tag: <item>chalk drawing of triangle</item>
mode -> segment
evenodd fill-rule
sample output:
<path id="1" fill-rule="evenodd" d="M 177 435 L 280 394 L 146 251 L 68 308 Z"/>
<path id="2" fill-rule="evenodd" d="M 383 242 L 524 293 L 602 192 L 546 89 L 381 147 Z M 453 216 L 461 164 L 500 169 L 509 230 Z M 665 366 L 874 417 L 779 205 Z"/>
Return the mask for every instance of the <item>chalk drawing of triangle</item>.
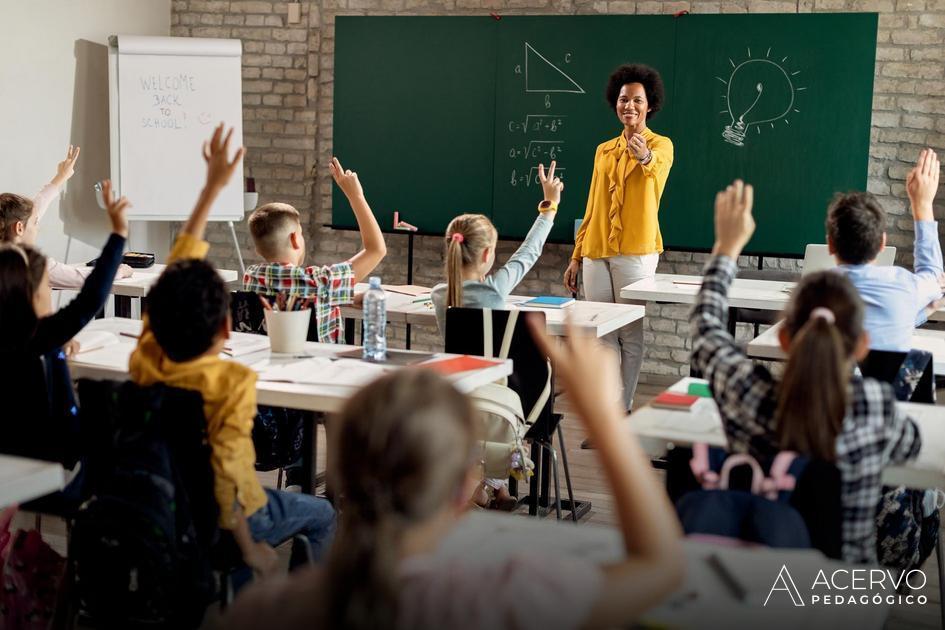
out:
<path id="1" fill-rule="evenodd" d="M 567 74 L 546 58 L 527 42 L 525 42 L 525 74 L 526 92 L 559 93 L 567 93 L 584 94 L 585 90 Z"/>

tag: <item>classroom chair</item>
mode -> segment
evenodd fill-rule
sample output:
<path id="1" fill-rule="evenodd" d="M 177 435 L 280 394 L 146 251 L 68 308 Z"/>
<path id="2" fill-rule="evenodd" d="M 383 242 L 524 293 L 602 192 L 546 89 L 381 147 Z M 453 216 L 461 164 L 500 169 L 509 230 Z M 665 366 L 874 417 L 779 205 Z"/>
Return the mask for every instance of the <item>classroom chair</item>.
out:
<path id="1" fill-rule="evenodd" d="M 286 480 L 285 469 L 298 459 L 287 454 L 300 451 L 303 463 L 301 485 L 304 491 L 314 494 L 316 487 L 323 479 L 316 477 L 317 455 L 317 431 L 316 424 L 324 422 L 324 415 L 318 413 L 260 405 L 257 416 L 254 420 L 253 439 L 257 452 L 257 470 L 262 471 L 278 470 L 277 489 L 281 489 Z M 266 335 L 264 308 L 257 293 L 245 291 L 233 291 L 231 295 L 230 305 L 233 331 Z M 314 314 L 310 321 L 307 340 L 317 342 L 317 322 Z M 274 296 L 265 296 L 271 303 L 275 302 Z"/>
<path id="2" fill-rule="evenodd" d="M 897 400 L 911 402 L 934 404 L 936 399 L 933 356 L 930 352 L 914 349 L 907 352 L 896 352 L 873 350 L 859 363 L 860 372 L 864 377 L 873 378 L 893 385 Z"/>
<path id="3" fill-rule="evenodd" d="M 535 471 L 530 484 L 529 495 L 522 500 L 528 504 L 530 515 L 538 515 L 548 504 L 551 480 L 549 469 L 555 482 L 557 518 L 561 518 L 561 507 L 569 511 L 575 524 L 590 508 L 589 502 L 575 501 L 571 480 L 563 431 L 560 425 L 561 415 L 553 412 L 553 374 L 549 361 L 539 350 L 519 311 L 467 308 L 454 307 L 447 310 L 446 319 L 445 352 L 504 358 L 513 360 L 513 372 L 508 378 L 508 386 L 519 395 L 526 418 L 531 426 L 525 437 L 532 442 L 531 457 L 535 464 Z M 553 442 L 556 433 L 564 469 L 568 500 L 561 501 L 557 461 L 558 455 Z M 517 485 L 512 479 L 509 490 L 517 490 Z M 537 313 L 543 320 L 545 314 Z"/>
<path id="4" fill-rule="evenodd" d="M 218 527 L 218 508 L 214 493 L 214 477 L 200 393 L 158 385 L 143 388 L 133 383 L 82 379 L 77 382 L 81 404 L 81 439 L 85 454 L 85 494 L 89 499 L 76 514 L 69 543 L 69 602 L 83 627 L 131 627 L 146 622 L 184 627 L 197 627 L 207 606 L 217 599 L 224 605 L 232 598 L 229 575 L 243 563 L 231 533 Z"/>

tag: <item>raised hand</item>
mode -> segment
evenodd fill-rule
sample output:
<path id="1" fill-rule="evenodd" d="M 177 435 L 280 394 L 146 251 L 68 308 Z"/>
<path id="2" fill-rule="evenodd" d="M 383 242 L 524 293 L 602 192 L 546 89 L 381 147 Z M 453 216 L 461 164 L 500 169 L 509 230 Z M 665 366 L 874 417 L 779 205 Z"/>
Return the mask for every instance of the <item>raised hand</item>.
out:
<path id="1" fill-rule="evenodd" d="M 642 134 L 634 133 L 630 138 L 628 142 L 628 148 L 630 151 L 638 161 L 644 161 L 650 152 L 646 140 Z"/>
<path id="2" fill-rule="evenodd" d="M 339 187 L 349 199 L 363 197 L 363 190 L 356 172 L 349 170 L 344 170 L 338 159 L 334 156 L 329 165 L 329 170 L 334 180 Z"/>
<path id="3" fill-rule="evenodd" d="M 753 189 L 751 185 L 746 185 L 740 180 L 737 180 L 717 194 L 715 204 L 715 223 L 716 239 L 713 253 L 725 255 L 736 259 L 750 239 L 755 229 L 755 222 L 751 213 L 753 204 Z"/>
<path id="4" fill-rule="evenodd" d="M 112 184 L 110 180 L 104 180 L 102 183 L 102 194 L 103 200 L 106 210 L 112 225 L 112 231 L 117 234 L 126 238 L 128 235 L 128 220 L 126 214 L 127 209 L 131 207 L 131 203 L 123 196 L 116 200 L 113 193 Z"/>
<path id="5" fill-rule="evenodd" d="M 916 221 L 929 221 L 934 220 L 933 203 L 938 188 L 940 175 L 940 163 L 937 155 L 934 150 L 927 148 L 921 151 L 915 167 L 907 174 L 906 187 L 912 208 L 913 216 Z"/>
<path id="6" fill-rule="evenodd" d="M 207 188 L 217 191 L 222 190 L 229 181 L 245 153 L 245 148 L 241 147 L 237 150 L 232 160 L 229 160 L 229 145 L 234 128 L 229 129 L 224 137 L 224 124 L 220 123 L 215 129 L 212 138 L 203 144 L 203 156 L 208 166 L 206 184 Z"/>
<path id="7" fill-rule="evenodd" d="M 538 169 L 538 176 L 542 187 L 545 200 L 551 201 L 556 205 L 560 204 L 561 194 L 564 188 L 564 184 L 559 178 L 555 176 L 556 163 L 553 159 L 546 177 L 545 169 L 543 164 L 539 164 Z"/>
<path id="8" fill-rule="evenodd" d="M 66 158 L 57 164 L 57 170 L 56 174 L 50 182 L 57 186 L 61 186 L 74 175 L 74 167 L 80 152 L 80 147 L 69 145 Z"/>

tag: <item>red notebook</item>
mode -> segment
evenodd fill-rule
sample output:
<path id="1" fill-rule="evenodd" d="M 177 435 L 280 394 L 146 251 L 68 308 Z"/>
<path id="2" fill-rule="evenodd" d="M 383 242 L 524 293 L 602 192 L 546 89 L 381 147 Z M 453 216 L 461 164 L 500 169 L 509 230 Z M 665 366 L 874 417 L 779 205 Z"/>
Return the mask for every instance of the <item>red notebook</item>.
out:
<path id="1" fill-rule="evenodd" d="M 443 359 L 436 359 L 419 364 L 418 367 L 422 367 L 430 369 L 444 375 L 448 375 L 500 365 L 501 362 L 468 355 L 459 356 Z"/>
<path id="2" fill-rule="evenodd" d="M 655 408 L 660 408 L 676 410 L 689 410 L 695 403 L 699 401 L 700 397 L 684 393 L 665 391 L 651 401 L 650 405 Z"/>

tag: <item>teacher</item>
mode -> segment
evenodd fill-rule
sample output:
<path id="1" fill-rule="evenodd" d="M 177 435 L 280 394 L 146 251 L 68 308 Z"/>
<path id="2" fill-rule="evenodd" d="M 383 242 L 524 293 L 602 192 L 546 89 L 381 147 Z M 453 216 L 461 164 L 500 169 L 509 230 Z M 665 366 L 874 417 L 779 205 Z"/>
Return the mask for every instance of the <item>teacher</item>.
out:
<path id="1" fill-rule="evenodd" d="M 658 219 L 659 204 L 673 161 L 673 145 L 670 139 L 653 132 L 647 122 L 661 109 L 664 99 L 664 88 L 660 73 L 647 65 L 631 64 L 618 67 L 610 77 L 606 90 L 606 98 L 624 129 L 620 135 L 599 145 L 596 150 L 586 212 L 576 237 L 572 257 L 564 276 L 565 287 L 572 292 L 578 291 L 578 272 L 583 262 L 583 279 L 585 298 L 591 301 L 633 303 L 620 297 L 621 288 L 643 279 L 653 277 L 663 248 Z M 621 363 L 624 408 L 630 411 L 643 360 L 643 319 L 604 336 L 603 341 L 619 353 Z"/>

